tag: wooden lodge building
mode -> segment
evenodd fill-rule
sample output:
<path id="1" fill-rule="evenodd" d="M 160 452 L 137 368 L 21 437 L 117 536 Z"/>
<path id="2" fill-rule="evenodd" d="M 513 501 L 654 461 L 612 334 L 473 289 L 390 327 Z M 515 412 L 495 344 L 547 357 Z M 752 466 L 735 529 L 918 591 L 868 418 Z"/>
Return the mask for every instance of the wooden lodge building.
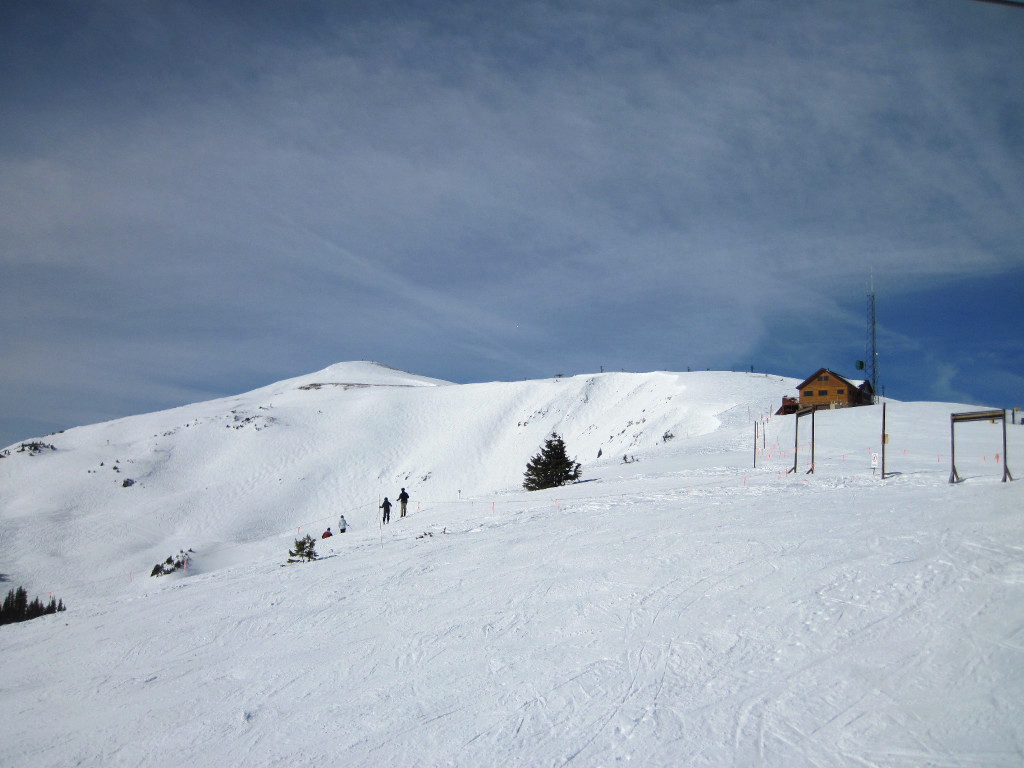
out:
<path id="1" fill-rule="evenodd" d="M 798 410 L 809 407 L 818 408 L 842 408 L 874 404 L 874 393 L 870 382 L 851 380 L 826 368 L 821 368 L 798 385 L 798 397 L 784 397 L 782 406 L 776 413 L 780 415 L 794 413 Z"/>

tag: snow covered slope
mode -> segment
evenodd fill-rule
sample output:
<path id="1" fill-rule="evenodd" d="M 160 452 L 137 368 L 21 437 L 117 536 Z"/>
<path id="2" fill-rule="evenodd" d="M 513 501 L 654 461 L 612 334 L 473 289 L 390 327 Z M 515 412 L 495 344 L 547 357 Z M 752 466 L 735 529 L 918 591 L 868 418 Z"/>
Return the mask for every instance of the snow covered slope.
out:
<path id="1" fill-rule="evenodd" d="M 455 386 L 370 363 L 345 363 L 235 397 L 74 429 L 40 440 L 55 449 L 19 453 L 16 446 L 0 464 L 0 496 L 5 534 L 0 554 L 6 572 L 18 581 L 52 585 L 73 598 L 92 584 L 139 570 L 132 557 L 152 564 L 183 548 L 217 549 L 311 526 L 319 533 L 344 513 L 354 527 L 374 525 L 380 500 L 408 486 L 420 502 L 453 500 L 520 489 L 526 463 L 553 430 L 561 433 L 586 469 L 663 445 L 666 432 L 684 439 L 713 432 L 722 419 L 751 423 L 748 401 L 755 400 L 766 413 L 795 383 L 781 378 L 718 373 L 676 374 L 608 374 L 542 381 Z"/>
<path id="2" fill-rule="evenodd" d="M 346 363 L 232 398 L 72 430 L 41 439 L 55 448 L 0 458 L 0 573 L 45 598 L 50 590 L 70 604 L 68 612 L 0 629 L 0 766 L 136 766 L 173 760 L 195 765 L 613 765 L 1020 765 L 1024 760 L 1024 483 L 1002 483 L 1002 427 L 982 422 L 963 425 L 956 445 L 962 484 L 949 486 L 949 414 L 966 406 L 929 403 L 889 403 L 886 481 L 871 464 L 881 448 L 881 407 L 822 412 L 815 417 L 815 472 L 810 475 L 810 420 L 802 419 L 795 457 L 795 417 L 768 417 L 797 381 L 736 372 L 606 374 L 530 382 L 453 385 L 366 363 Z M 522 492 L 522 469 L 550 431 L 558 431 L 583 465 L 583 482 L 553 491 Z M 297 535 L 335 526 L 339 512 L 351 523 L 349 533 L 317 542 L 322 560 L 282 567 Z M 378 499 L 405 487 L 412 493 L 409 517 L 379 525 Z M 150 579 L 152 565 L 189 546 L 196 551 L 189 572 Z M 1024 426 L 1008 426 L 1010 468 L 1023 475 Z M 754 465 L 753 421 L 760 422 L 756 469 Z"/>

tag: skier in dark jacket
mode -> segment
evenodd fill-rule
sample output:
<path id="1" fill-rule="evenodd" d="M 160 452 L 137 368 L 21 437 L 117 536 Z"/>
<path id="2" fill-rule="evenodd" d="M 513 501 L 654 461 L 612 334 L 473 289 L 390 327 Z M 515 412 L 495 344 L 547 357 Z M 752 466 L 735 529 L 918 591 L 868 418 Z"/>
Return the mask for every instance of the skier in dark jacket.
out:
<path id="1" fill-rule="evenodd" d="M 390 515 L 390 510 L 392 506 L 391 502 L 389 501 L 387 497 L 384 497 L 383 503 L 380 507 L 383 511 L 383 523 L 385 524 L 389 523 Z"/>
<path id="2" fill-rule="evenodd" d="M 407 503 L 409 499 L 409 495 L 403 487 L 401 492 L 397 498 L 400 503 L 400 517 L 404 518 L 406 515 Z"/>

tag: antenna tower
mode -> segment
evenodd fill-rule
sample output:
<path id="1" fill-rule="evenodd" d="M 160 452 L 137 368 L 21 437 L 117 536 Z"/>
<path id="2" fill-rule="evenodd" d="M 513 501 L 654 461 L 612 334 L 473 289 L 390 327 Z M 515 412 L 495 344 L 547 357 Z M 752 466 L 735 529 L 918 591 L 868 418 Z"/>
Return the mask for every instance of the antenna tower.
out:
<path id="1" fill-rule="evenodd" d="M 873 274 L 867 296 L 867 337 L 866 346 L 867 366 L 866 375 L 872 386 L 874 401 L 878 402 L 879 393 L 878 386 L 878 358 L 877 345 L 875 295 L 873 287 Z"/>

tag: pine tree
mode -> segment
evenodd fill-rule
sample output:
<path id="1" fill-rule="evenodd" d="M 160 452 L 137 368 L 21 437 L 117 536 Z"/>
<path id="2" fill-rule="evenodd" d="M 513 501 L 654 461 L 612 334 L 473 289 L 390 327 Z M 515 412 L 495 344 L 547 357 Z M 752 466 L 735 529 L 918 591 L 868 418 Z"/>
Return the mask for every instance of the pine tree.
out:
<path id="1" fill-rule="evenodd" d="M 569 459 L 563 439 L 555 432 L 545 441 L 540 453 L 532 457 L 527 466 L 523 486 L 527 490 L 537 490 L 561 486 L 578 479 L 581 474 L 581 463 Z"/>
<path id="2" fill-rule="evenodd" d="M 10 590 L 5 599 L 0 607 L 0 625 L 14 622 L 13 615 L 14 589 Z"/>
<path id="3" fill-rule="evenodd" d="M 315 541 L 308 533 L 304 538 L 295 540 L 295 550 L 289 550 L 290 557 L 287 562 L 295 562 L 308 561 L 317 559 L 317 555 L 315 549 Z"/>
<path id="4" fill-rule="evenodd" d="M 28 604 L 25 615 L 27 621 L 44 615 L 45 611 L 44 605 L 38 597 L 36 597 Z"/>

